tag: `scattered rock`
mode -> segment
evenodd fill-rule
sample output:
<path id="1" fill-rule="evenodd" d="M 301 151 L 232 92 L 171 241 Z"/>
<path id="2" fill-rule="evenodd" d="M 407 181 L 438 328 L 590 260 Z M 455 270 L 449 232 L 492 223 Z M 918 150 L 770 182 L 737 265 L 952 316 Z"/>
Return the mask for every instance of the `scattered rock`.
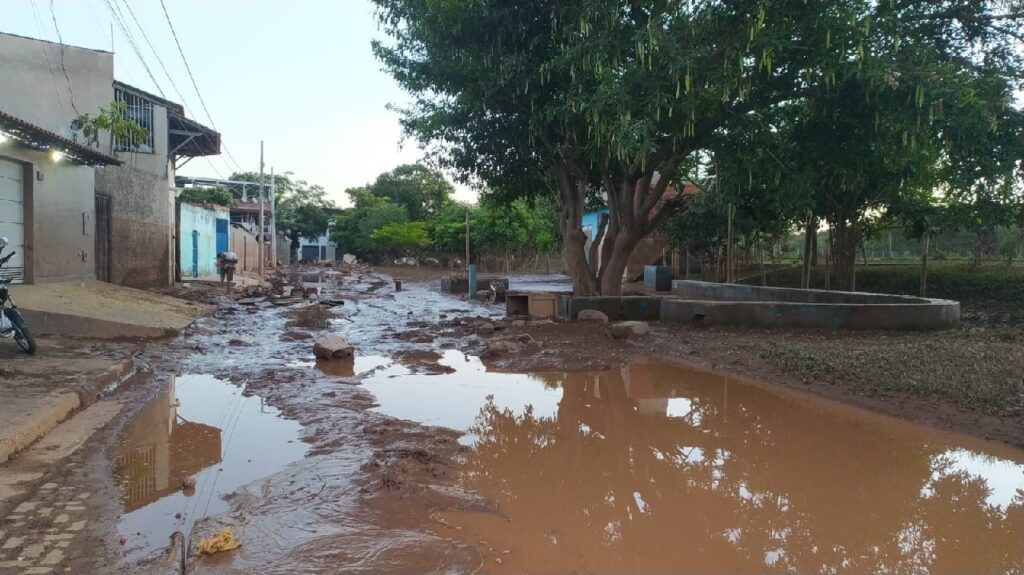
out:
<path id="1" fill-rule="evenodd" d="M 577 322 L 589 322 L 608 323 L 609 319 L 607 315 L 600 311 L 596 310 L 584 309 L 579 312 L 577 316 Z"/>
<path id="2" fill-rule="evenodd" d="M 233 338 L 228 341 L 228 346 L 238 347 L 247 345 L 245 341 L 242 340 L 237 338 Z"/>
<path id="3" fill-rule="evenodd" d="M 492 358 L 519 354 L 525 349 L 525 345 L 510 339 L 504 339 L 494 338 L 485 340 L 485 350 L 480 356 L 484 358 Z"/>
<path id="4" fill-rule="evenodd" d="M 484 323 L 478 327 L 478 331 L 479 335 L 484 336 L 489 336 L 493 334 L 495 330 L 495 326 L 490 323 Z"/>
<path id="5" fill-rule="evenodd" d="M 311 339 L 312 335 L 308 333 L 300 331 L 288 331 L 280 336 L 280 341 L 299 341 Z"/>
<path id="6" fill-rule="evenodd" d="M 346 359 L 353 356 L 354 349 L 342 336 L 335 334 L 329 334 L 318 338 L 314 345 L 313 350 L 316 357 L 323 360 Z"/>
<path id="7" fill-rule="evenodd" d="M 640 337 L 647 335 L 650 330 L 649 326 L 646 322 L 640 321 L 626 321 L 613 324 L 611 327 L 611 334 L 614 339 L 628 339 Z"/>

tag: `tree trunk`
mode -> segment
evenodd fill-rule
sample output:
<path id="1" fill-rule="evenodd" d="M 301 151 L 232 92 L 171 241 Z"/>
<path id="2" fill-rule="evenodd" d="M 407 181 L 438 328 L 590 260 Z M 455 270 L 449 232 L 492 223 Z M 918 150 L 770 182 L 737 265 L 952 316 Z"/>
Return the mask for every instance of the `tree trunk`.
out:
<path id="1" fill-rule="evenodd" d="M 615 238 L 610 255 L 607 260 L 602 259 L 602 263 L 599 276 L 600 295 L 621 295 L 622 279 L 630 258 L 639 240 L 629 233 L 619 233 Z"/>
<path id="2" fill-rule="evenodd" d="M 813 237 L 816 237 L 817 221 L 812 214 L 809 214 L 805 228 L 804 248 L 803 261 L 801 280 L 801 288 L 805 289 L 809 289 L 810 285 L 810 276 L 812 261 L 812 253 L 814 249 L 814 241 Z"/>
<path id="3" fill-rule="evenodd" d="M 921 277 L 920 288 L 920 295 L 922 298 L 927 297 L 927 274 L 929 242 L 929 237 L 926 232 L 922 240 L 923 245 L 922 248 Z"/>
<path id="4" fill-rule="evenodd" d="M 855 291 L 856 287 L 855 281 L 857 252 L 861 237 L 861 230 L 856 226 L 852 226 L 845 222 L 832 223 L 831 233 L 834 237 L 832 259 L 835 271 L 836 289 L 843 291 Z"/>
<path id="5" fill-rule="evenodd" d="M 607 214 L 602 214 L 599 219 L 599 224 L 589 249 L 588 260 L 592 270 L 596 269 L 600 269 L 600 261 L 599 256 L 606 233 L 609 219 Z"/>

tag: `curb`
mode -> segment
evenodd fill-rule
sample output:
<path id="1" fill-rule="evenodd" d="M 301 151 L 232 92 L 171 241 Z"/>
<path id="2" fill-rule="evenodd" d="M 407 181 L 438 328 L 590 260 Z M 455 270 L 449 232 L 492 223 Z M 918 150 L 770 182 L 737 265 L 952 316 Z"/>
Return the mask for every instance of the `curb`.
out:
<path id="1" fill-rule="evenodd" d="M 41 409 L 25 414 L 11 422 L 0 436 L 0 463 L 6 462 L 15 454 L 23 450 L 50 431 L 75 412 L 88 406 L 98 400 L 106 389 L 121 382 L 136 371 L 133 359 L 125 359 L 107 369 L 92 381 L 73 390 L 53 392 L 43 400 Z"/>

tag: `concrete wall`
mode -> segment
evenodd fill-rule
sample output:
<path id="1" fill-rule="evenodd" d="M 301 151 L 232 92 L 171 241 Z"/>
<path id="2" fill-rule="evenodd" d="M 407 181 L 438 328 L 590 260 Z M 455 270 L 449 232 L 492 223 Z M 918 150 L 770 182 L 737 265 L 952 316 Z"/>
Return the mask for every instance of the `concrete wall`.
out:
<path id="1" fill-rule="evenodd" d="M 153 152 L 109 152 L 123 161 L 124 165 L 97 168 L 96 191 L 111 198 L 111 218 L 110 279 L 111 283 L 140 288 L 167 286 L 173 281 L 168 263 L 173 260 L 170 239 L 173 228 L 173 215 L 171 211 L 174 173 L 168 157 L 168 120 L 166 107 L 153 102 Z M 112 85 L 109 99 L 113 99 Z"/>
<path id="2" fill-rule="evenodd" d="M 110 283 L 140 288 L 163 286 L 171 283 L 168 263 L 173 257 L 169 240 L 172 231 L 173 217 L 170 209 L 173 192 L 167 181 L 166 171 L 155 173 L 132 164 L 134 160 L 147 154 L 116 154 L 126 161 L 124 166 L 96 168 L 96 193 L 111 197 Z"/>
<path id="3" fill-rule="evenodd" d="M 661 297 L 655 296 L 599 296 L 581 297 L 562 295 L 558 298 L 557 317 L 562 320 L 575 321 L 580 311 L 586 309 L 600 311 L 607 315 L 611 321 L 656 321 L 660 320 L 661 304 Z"/>
<path id="4" fill-rule="evenodd" d="M 239 261 L 235 272 L 258 273 L 259 269 L 259 245 L 255 236 L 248 232 L 243 226 L 232 225 L 230 231 L 230 250 L 234 252 L 238 255 Z"/>
<path id="5" fill-rule="evenodd" d="M 229 213 L 227 208 L 180 203 L 179 234 L 180 256 L 179 267 L 181 278 L 185 280 L 196 276 L 193 269 L 193 248 L 197 246 L 198 256 L 198 277 L 210 278 L 219 275 L 216 266 L 216 219 L 229 220 Z M 193 234 L 195 230 L 199 235 Z"/>
<path id="6" fill-rule="evenodd" d="M 0 33 L 0 103 L 0 108 L 20 118 L 67 137 L 72 137 L 70 123 L 80 113 L 95 114 L 100 107 L 107 107 L 113 101 L 113 53 L 70 46 L 63 46 L 63 69 L 60 44 Z M 100 150 L 109 151 L 110 142 L 108 134 L 100 136 Z"/>
<path id="7" fill-rule="evenodd" d="M 956 327 L 959 320 L 959 302 L 933 299 L 931 303 L 897 304 L 838 304 L 773 302 L 684 300 L 667 298 L 661 302 L 661 321 L 677 323 L 696 323 L 704 325 L 728 325 L 775 328 L 868 329 L 901 330 L 921 330 L 944 329 Z"/>
<path id="8" fill-rule="evenodd" d="M 750 285 L 707 282 L 690 280 L 678 280 L 671 283 L 673 294 L 682 298 L 737 301 L 759 301 L 805 303 L 927 303 L 931 300 L 911 296 L 855 292 L 754 286 Z"/>
<path id="9" fill-rule="evenodd" d="M 25 187 L 25 241 L 26 282 L 42 283 L 56 281 L 74 281 L 95 279 L 94 247 L 95 221 L 94 171 L 92 167 L 79 166 L 66 161 L 54 162 L 48 153 L 36 151 L 7 143 L 0 150 L 0 155 L 28 166 L 28 176 Z"/>
<path id="10" fill-rule="evenodd" d="M 661 302 L 661 319 L 666 322 L 735 325 L 758 327 L 784 327 L 838 329 L 943 329 L 955 327 L 959 320 L 959 303 L 954 301 L 885 294 L 780 288 L 691 281 L 674 281 L 673 296 Z"/>

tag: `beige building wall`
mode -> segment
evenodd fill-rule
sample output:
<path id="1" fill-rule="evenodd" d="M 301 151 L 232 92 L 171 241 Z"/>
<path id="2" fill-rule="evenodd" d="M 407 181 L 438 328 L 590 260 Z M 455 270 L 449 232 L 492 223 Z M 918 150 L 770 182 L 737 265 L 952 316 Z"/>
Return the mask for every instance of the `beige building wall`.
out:
<path id="1" fill-rule="evenodd" d="M 37 283 L 57 281 L 77 281 L 95 279 L 94 249 L 95 245 L 95 224 L 94 220 L 95 202 L 93 193 L 94 173 L 91 167 L 74 165 L 66 161 L 54 162 L 48 153 L 8 144 L 0 148 L 0 155 L 5 159 L 17 161 L 26 167 L 26 180 L 24 190 L 26 232 L 25 242 L 26 281 Z"/>
<path id="2" fill-rule="evenodd" d="M 63 61 L 59 44 L 8 34 L 0 32 L 0 109 L 27 121 L 72 139 L 71 122 L 81 113 L 95 114 L 102 107 L 108 107 L 113 99 L 112 85 L 113 77 L 113 53 L 64 45 L 63 50 Z M 103 135 L 100 139 L 100 150 L 108 152 L 110 145 L 109 136 Z"/>

